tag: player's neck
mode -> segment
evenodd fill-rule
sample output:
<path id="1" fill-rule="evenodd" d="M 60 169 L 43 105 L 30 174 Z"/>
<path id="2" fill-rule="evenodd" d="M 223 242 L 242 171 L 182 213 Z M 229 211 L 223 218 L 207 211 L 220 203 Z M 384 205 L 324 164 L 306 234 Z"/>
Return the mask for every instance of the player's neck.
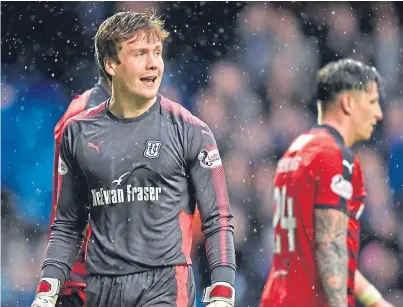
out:
<path id="1" fill-rule="evenodd" d="M 109 109 L 113 114 L 118 116 L 122 118 L 133 118 L 138 117 L 145 113 L 155 102 L 157 97 L 151 98 L 153 99 L 144 100 L 130 94 L 125 95 L 122 91 L 114 90 L 112 87 L 112 95 L 110 104 Z"/>
<path id="2" fill-rule="evenodd" d="M 354 136 L 349 132 L 352 131 L 352 130 L 347 123 L 343 123 L 340 119 L 328 117 L 324 117 L 321 122 L 321 124 L 330 126 L 337 130 L 337 132 L 339 132 L 343 139 L 346 147 L 350 147 L 355 143 Z"/>

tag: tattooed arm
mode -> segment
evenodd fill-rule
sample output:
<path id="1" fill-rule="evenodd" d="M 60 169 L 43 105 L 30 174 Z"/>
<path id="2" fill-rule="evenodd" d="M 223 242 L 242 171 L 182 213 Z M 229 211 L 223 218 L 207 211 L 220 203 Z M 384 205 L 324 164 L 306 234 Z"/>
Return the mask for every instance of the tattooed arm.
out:
<path id="1" fill-rule="evenodd" d="M 346 242 L 348 221 L 348 216 L 342 211 L 334 209 L 315 209 L 315 228 L 316 250 L 316 257 L 319 273 L 329 306 L 330 307 L 347 307 L 347 289 L 348 267 L 348 255 Z"/>

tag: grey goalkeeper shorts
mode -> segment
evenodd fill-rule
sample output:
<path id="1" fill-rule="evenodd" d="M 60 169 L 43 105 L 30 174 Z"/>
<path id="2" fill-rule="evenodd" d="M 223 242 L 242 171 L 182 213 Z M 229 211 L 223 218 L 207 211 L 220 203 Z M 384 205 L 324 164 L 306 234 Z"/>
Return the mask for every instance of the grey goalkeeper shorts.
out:
<path id="1" fill-rule="evenodd" d="M 117 276 L 88 276 L 86 294 L 86 307 L 196 307 L 196 293 L 193 272 L 191 266 L 170 266 L 172 267 L 158 268 L 144 272 L 129 275 Z"/>

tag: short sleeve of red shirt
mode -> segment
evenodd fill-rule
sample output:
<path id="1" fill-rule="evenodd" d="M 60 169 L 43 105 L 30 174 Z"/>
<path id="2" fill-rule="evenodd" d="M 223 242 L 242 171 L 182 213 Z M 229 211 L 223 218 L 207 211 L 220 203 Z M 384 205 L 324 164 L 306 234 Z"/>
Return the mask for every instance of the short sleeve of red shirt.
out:
<path id="1" fill-rule="evenodd" d="M 348 148 L 333 146 L 327 146 L 329 147 L 324 147 L 313 161 L 311 167 L 312 174 L 315 178 L 317 187 L 314 199 L 315 208 L 324 208 L 337 209 L 346 212 L 347 210 L 347 203 L 353 196 L 353 186 L 354 156 Z"/>
<path id="2" fill-rule="evenodd" d="M 366 193 L 364 179 L 362 171 L 361 165 L 358 159 L 355 156 L 354 161 L 354 163 L 353 184 L 354 189 L 353 198 L 354 201 L 362 201 L 366 197 Z"/>
<path id="3" fill-rule="evenodd" d="M 359 160 L 356 157 L 354 160 L 354 169 L 352 181 L 353 187 L 354 187 L 353 196 L 351 200 L 348 204 L 348 208 L 351 215 L 357 219 L 359 219 L 364 209 L 364 200 L 366 196 L 366 192 L 364 179 L 361 167 Z"/>

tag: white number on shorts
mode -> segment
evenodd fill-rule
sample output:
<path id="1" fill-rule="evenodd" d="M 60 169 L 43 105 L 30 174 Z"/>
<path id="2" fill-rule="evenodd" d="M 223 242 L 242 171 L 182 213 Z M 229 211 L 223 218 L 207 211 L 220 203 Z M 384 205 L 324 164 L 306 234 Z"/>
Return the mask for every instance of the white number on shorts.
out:
<path id="1" fill-rule="evenodd" d="M 281 229 L 288 230 L 288 251 L 291 252 L 295 251 L 295 239 L 296 219 L 293 213 L 293 198 L 288 196 L 287 198 L 286 190 L 286 186 L 284 186 L 280 189 L 279 187 L 275 187 L 274 194 L 274 200 L 275 212 L 273 218 L 273 228 L 277 227 L 279 221 Z M 276 234 L 274 240 L 274 253 L 281 253 L 281 245 L 280 234 Z M 287 207 L 287 216 L 285 216 L 285 211 Z"/>

